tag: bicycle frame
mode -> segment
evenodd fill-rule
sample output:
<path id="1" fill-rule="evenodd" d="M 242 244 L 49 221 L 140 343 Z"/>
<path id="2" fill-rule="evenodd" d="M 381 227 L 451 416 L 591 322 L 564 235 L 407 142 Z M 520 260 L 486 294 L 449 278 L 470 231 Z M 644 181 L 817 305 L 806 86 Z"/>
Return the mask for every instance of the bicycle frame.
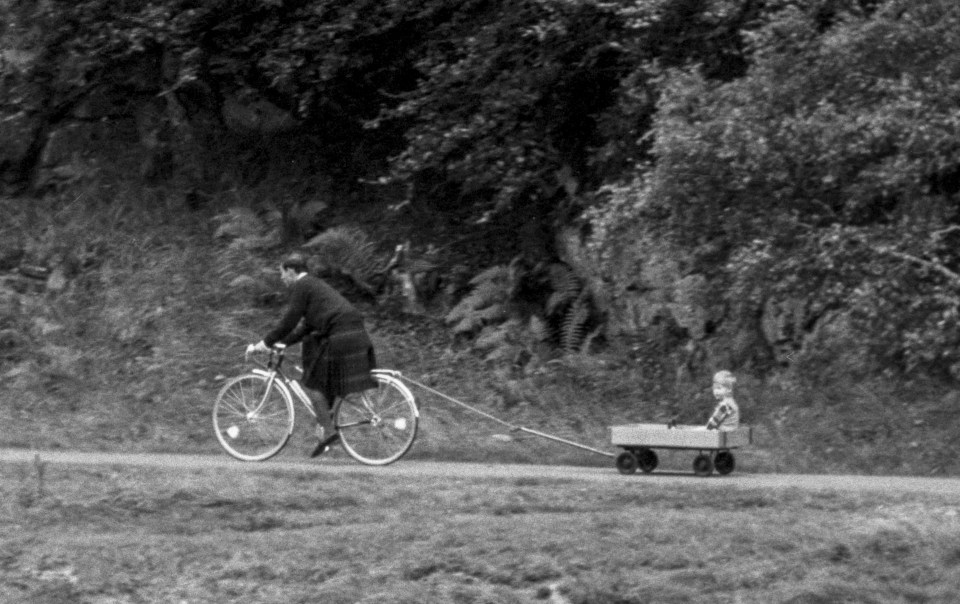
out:
<path id="1" fill-rule="evenodd" d="M 288 395 L 292 393 L 312 416 L 316 419 L 316 412 L 313 406 L 313 402 L 304 390 L 298 380 L 289 377 L 284 374 L 281 368 L 285 355 L 285 349 L 281 348 L 270 349 L 270 356 L 264 369 L 253 368 L 252 372 L 268 379 L 267 385 L 263 399 L 253 413 L 259 412 L 267 397 L 271 387 L 275 384 Z M 330 410 L 331 417 L 336 418 L 338 410 L 343 399 L 341 397 L 332 403 Z M 373 374 L 379 373 L 397 378 L 401 377 L 398 371 L 374 369 Z M 369 411 L 374 412 L 365 396 L 360 397 L 364 405 Z M 348 424 L 340 427 L 349 427 L 357 424 Z M 419 411 L 415 409 L 415 415 L 419 418 Z"/>
<path id="2" fill-rule="evenodd" d="M 292 394 L 298 399 L 312 416 L 316 418 L 316 413 L 313 407 L 313 403 L 300 384 L 296 379 L 290 378 L 283 373 L 281 366 L 284 359 L 284 349 L 271 349 L 270 356 L 265 369 L 253 368 L 252 373 L 266 377 L 268 380 L 263 399 L 255 411 L 259 411 L 269 393 L 271 387 L 275 384 L 285 392 L 288 396 Z"/>
<path id="3" fill-rule="evenodd" d="M 255 359 L 256 366 L 229 381 L 221 388 L 213 408 L 213 422 L 219 444 L 232 456 L 243 461 L 263 461 L 280 452 L 294 432 L 296 416 L 294 398 L 298 399 L 310 415 L 316 417 L 323 409 L 316 405 L 299 380 L 285 374 L 283 370 L 284 348 L 272 349 L 267 360 Z M 337 397 L 330 401 L 330 417 L 345 452 L 358 461 L 368 465 L 385 465 L 400 459 L 411 447 L 416 437 L 419 414 L 413 395 L 403 383 L 400 372 L 387 369 L 371 369 L 371 376 L 375 378 L 376 386 Z"/>

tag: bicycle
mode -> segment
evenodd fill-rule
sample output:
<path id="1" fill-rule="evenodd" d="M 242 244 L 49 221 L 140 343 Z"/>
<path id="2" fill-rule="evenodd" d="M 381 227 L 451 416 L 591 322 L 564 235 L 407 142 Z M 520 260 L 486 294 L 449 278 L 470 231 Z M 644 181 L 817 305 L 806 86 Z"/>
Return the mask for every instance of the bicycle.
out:
<path id="1" fill-rule="evenodd" d="M 219 392 L 213 408 L 213 425 L 218 442 L 230 456 L 243 461 L 263 461 L 279 453 L 289 441 L 295 426 L 294 395 L 312 416 L 316 417 L 311 401 L 299 382 L 283 373 L 284 347 L 277 346 L 271 349 L 266 363 L 228 381 Z M 347 395 L 336 400 L 330 413 L 339 434 L 342 447 L 355 460 L 367 465 L 386 465 L 398 460 L 411 448 L 417 433 L 419 414 L 413 394 L 400 379 L 400 372 L 376 368 L 371 373 L 377 383 L 377 388 Z"/>

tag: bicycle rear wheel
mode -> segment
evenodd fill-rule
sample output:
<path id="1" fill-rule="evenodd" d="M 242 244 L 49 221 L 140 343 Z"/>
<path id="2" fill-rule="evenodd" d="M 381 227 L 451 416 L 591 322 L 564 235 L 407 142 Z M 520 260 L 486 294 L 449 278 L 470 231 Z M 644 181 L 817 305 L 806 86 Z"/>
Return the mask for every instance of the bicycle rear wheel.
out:
<path id="1" fill-rule="evenodd" d="M 216 436 L 220 444 L 228 454 L 242 461 L 262 461 L 274 456 L 287 444 L 294 427 L 294 409 L 291 397 L 279 383 L 266 376 L 254 373 L 237 377 L 229 381 L 220 392 L 213 407 L 213 423 Z"/>
<path id="2" fill-rule="evenodd" d="M 359 462 L 370 465 L 386 465 L 400 459 L 411 447 L 416 436 L 419 415 L 413 396 L 407 387 L 395 377 L 374 372 L 374 377 L 378 383 L 378 388 L 350 394 L 340 400 L 336 418 L 336 423 L 342 445 L 348 454 Z"/>

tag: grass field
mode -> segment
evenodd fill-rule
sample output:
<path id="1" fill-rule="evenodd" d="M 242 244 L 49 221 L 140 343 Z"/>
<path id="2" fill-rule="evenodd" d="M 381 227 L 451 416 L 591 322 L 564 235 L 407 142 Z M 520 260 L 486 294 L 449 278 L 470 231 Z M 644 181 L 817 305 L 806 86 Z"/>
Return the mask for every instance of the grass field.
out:
<path id="1" fill-rule="evenodd" d="M 411 603 L 490 603 L 537 602 L 599 604 L 660 602 L 815 603 L 957 602 L 960 598 L 960 506 L 956 502 L 932 495 L 857 494 L 787 488 L 761 491 L 712 486 L 658 484 L 629 477 L 609 482 L 527 478 L 499 479 L 391 476 L 388 468 L 381 473 L 193 471 L 55 466 L 41 461 L 0 467 L 0 601 L 32 603 L 238 602 Z"/>

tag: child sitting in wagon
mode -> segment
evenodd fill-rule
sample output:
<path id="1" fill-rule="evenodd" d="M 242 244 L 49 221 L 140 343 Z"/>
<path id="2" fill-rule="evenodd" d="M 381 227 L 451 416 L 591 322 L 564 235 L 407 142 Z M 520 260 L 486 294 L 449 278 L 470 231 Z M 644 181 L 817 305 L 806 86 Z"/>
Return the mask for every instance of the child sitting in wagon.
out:
<path id="1" fill-rule="evenodd" d="M 713 375 L 713 395 L 719 402 L 713 412 L 706 425 L 706 430 L 714 429 L 726 431 L 733 430 L 739 427 L 740 417 L 739 408 L 733 396 L 733 390 L 737 379 L 730 371 L 722 370 Z"/>
<path id="2" fill-rule="evenodd" d="M 714 375 L 712 388 L 714 397 L 719 401 L 705 426 L 678 426 L 674 419 L 667 424 L 667 428 L 683 428 L 691 430 L 715 430 L 730 431 L 739 428 L 739 408 L 733 397 L 733 389 L 737 379 L 729 370 L 721 370 Z"/>

